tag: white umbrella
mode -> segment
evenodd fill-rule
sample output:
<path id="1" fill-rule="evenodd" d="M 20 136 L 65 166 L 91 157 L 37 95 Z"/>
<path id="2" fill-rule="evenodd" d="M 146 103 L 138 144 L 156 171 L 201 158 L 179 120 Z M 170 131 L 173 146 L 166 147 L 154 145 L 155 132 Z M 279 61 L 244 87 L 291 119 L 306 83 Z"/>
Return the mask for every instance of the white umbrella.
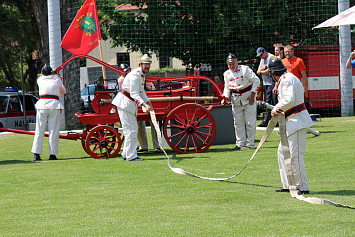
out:
<path id="1" fill-rule="evenodd" d="M 355 24 L 355 6 L 354 6 L 333 17 L 327 20 L 315 27 L 313 27 L 313 29 L 318 28 L 343 25 L 348 25 Z"/>

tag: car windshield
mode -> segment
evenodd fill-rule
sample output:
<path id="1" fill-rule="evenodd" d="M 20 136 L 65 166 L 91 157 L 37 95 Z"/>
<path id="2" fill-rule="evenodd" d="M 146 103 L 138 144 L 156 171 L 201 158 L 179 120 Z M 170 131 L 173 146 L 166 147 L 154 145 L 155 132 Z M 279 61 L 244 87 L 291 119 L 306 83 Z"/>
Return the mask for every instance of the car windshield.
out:
<path id="1" fill-rule="evenodd" d="M 84 88 L 83 88 L 81 92 L 82 97 L 83 96 L 87 96 L 88 94 L 88 90 L 90 95 L 94 95 L 95 91 L 95 86 L 88 86 Z"/>
<path id="2" fill-rule="evenodd" d="M 117 83 L 116 81 L 116 83 L 110 82 L 108 82 L 107 85 L 107 89 L 116 89 Z"/>
<path id="3" fill-rule="evenodd" d="M 6 107 L 8 98 L 7 96 L 0 96 L 0 113 L 4 113 L 6 111 Z"/>

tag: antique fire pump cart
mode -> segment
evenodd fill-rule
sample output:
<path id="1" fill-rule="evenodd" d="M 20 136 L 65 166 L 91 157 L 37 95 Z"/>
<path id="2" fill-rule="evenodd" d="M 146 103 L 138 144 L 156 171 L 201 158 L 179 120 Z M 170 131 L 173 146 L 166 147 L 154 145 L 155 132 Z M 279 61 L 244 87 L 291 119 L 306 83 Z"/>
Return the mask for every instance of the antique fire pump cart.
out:
<path id="1" fill-rule="evenodd" d="M 175 151 L 179 153 L 196 153 L 203 152 L 211 146 L 214 140 L 216 133 L 216 126 L 215 121 L 210 112 L 213 106 L 209 105 L 199 104 L 203 101 L 220 101 L 222 98 L 222 93 L 214 81 L 204 76 L 198 75 L 196 76 L 175 77 L 167 78 L 158 78 L 146 77 L 146 83 L 152 82 L 155 86 L 155 90 L 147 90 L 146 93 L 152 103 L 157 119 L 162 125 L 165 140 L 170 147 Z M 92 106 L 93 112 L 87 113 L 76 113 L 75 116 L 86 126 L 82 133 L 76 133 L 70 132 L 66 135 L 60 135 L 61 139 L 75 140 L 79 139 L 85 152 L 96 159 L 116 157 L 121 148 L 121 144 L 123 140 L 122 135 L 115 124 L 119 121 L 119 117 L 115 109 L 115 106 L 111 104 L 112 98 L 118 91 L 118 86 L 114 89 L 105 89 L 95 92 L 95 96 L 92 102 Z M 205 80 L 212 84 L 212 86 L 216 87 L 220 95 L 218 97 L 206 96 L 199 96 L 198 88 L 199 80 Z M 71 57 L 55 70 L 58 72 L 74 59 L 85 58 L 92 60 L 124 76 L 123 71 L 100 60 L 87 55 L 77 55 Z M 144 112 L 139 107 L 137 118 L 140 121 L 150 121 L 150 114 Z M 0 128 L 0 131 L 6 131 L 34 135 L 34 132 L 30 131 Z"/>

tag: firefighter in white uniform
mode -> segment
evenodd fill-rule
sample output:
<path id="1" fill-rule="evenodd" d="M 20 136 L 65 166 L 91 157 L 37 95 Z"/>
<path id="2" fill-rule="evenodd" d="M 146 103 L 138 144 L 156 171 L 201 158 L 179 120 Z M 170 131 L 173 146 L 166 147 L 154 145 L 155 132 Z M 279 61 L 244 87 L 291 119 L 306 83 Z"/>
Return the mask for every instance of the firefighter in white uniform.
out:
<path id="1" fill-rule="evenodd" d="M 285 114 L 286 122 L 286 133 L 288 140 L 291 157 L 291 161 L 295 178 L 296 185 L 299 195 L 309 193 L 308 182 L 303 159 L 306 147 L 306 137 L 307 129 L 313 125 L 311 118 L 305 106 L 304 99 L 303 86 L 299 79 L 291 73 L 287 71 L 281 60 L 274 58 L 269 61 L 268 67 L 273 79 L 277 82 L 278 100 L 279 101 L 275 106 L 271 112 L 272 117 L 278 116 L 278 114 L 283 113 Z M 289 184 L 287 178 L 283 153 L 281 143 L 280 144 L 278 150 L 278 160 L 281 179 L 283 186 L 281 189 L 277 189 L 276 192 L 289 192 Z"/>
<path id="2" fill-rule="evenodd" d="M 137 121 L 138 125 L 138 141 L 140 145 L 138 152 L 147 151 L 148 151 L 148 143 L 146 129 L 146 121 Z M 119 88 L 121 88 L 125 77 L 131 70 L 130 66 L 126 64 L 121 64 L 119 68 L 125 72 L 125 75 L 122 75 L 117 79 L 118 81 Z M 160 151 L 160 149 L 159 145 L 156 131 L 153 125 L 152 124 L 151 132 L 153 144 L 153 147 L 155 152 Z M 151 82 L 149 82 L 150 87 L 149 85 L 148 87 L 148 83 L 146 83 L 146 87 L 150 90 L 155 90 L 154 84 Z"/>
<path id="3" fill-rule="evenodd" d="M 52 74 L 52 69 L 49 65 L 45 65 L 42 69 L 42 76 L 37 79 L 37 83 L 38 85 L 40 98 L 36 104 L 36 126 L 34 139 L 32 148 L 31 152 L 34 153 L 34 161 L 38 161 L 41 160 L 40 155 L 43 149 L 43 140 L 47 122 L 48 122 L 49 140 L 49 160 L 57 160 L 56 155 L 58 152 L 59 136 L 60 122 L 60 114 L 64 108 L 62 104 L 59 100 L 60 94 L 65 94 L 66 90 L 63 84 L 61 76 L 58 74 Z"/>
<path id="4" fill-rule="evenodd" d="M 142 161 L 143 159 L 139 158 L 136 150 L 138 146 L 138 138 L 137 140 L 138 129 L 137 118 L 138 106 L 143 106 L 147 112 L 153 110 L 152 105 L 147 96 L 144 89 L 145 79 L 144 73 L 148 73 L 150 68 L 151 60 L 146 54 L 140 59 L 139 67 L 133 70 L 128 74 L 126 76 L 123 82 L 120 90 L 112 102 L 117 108 L 118 115 L 119 115 L 125 138 L 125 141 L 123 149 L 122 156 L 124 160 L 133 161 Z"/>
<path id="5" fill-rule="evenodd" d="M 260 86 L 260 80 L 248 66 L 243 65 L 239 65 L 236 56 L 230 53 L 227 59 L 228 70 L 224 72 L 224 77 L 225 85 L 223 93 L 225 97 L 221 102 L 223 105 L 228 100 L 230 100 L 232 105 L 232 111 L 234 122 L 236 141 L 236 145 L 235 150 L 247 148 L 255 148 L 256 117 L 256 102 L 255 104 L 257 88 Z"/>

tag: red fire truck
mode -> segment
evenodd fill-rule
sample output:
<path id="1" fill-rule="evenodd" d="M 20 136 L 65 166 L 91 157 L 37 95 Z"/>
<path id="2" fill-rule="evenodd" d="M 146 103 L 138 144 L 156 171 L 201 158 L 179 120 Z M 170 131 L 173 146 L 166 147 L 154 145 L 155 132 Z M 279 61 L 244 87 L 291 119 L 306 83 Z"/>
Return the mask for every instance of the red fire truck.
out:
<path id="1" fill-rule="evenodd" d="M 339 55 L 339 47 L 333 46 L 307 46 L 300 49 L 295 49 L 295 56 L 302 58 L 305 63 L 307 69 L 308 83 L 308 94 L 310 109 L 310 113 L 318 113 L 327 116 L 340 116 L 341 106 L 340 70 Z M 355 70 L 353 70 L 352 74 L 354 98 L 355 98 L 354 82 Z"/>

